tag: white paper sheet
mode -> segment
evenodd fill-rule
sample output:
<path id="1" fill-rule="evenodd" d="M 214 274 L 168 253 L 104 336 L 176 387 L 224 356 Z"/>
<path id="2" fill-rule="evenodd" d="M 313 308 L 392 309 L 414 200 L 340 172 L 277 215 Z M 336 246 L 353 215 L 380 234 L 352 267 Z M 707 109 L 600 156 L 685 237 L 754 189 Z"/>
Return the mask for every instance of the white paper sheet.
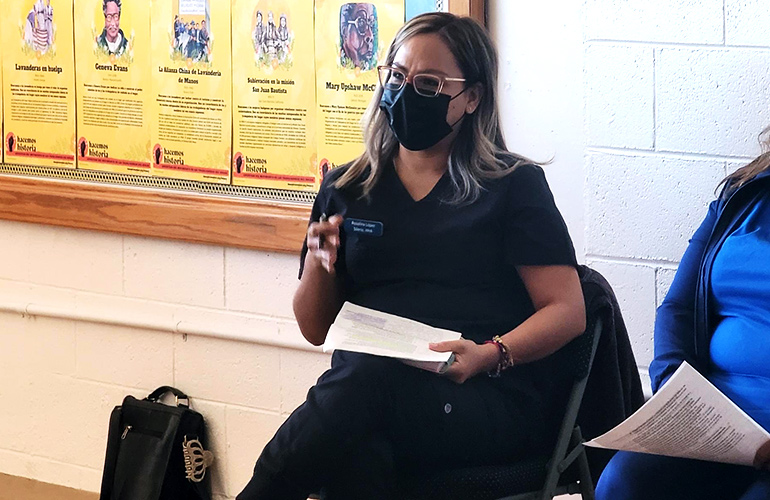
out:
<path id="1" fill-rule="evenodd" d="M 752 419 L 691 366 L 684 361 L 663 387 L 644 405 L 631 416 L 613 429 L 585 444 L 589 446 L 744 465 L 751 465 L 759 448 L 770 439 L 770 434 Z"/>
<path id="2" fill-rule="evenodd" d="M 414 366 L 434 372 L 443 372 L 453 361 L 453 353 L 442 353 L 431 351 L 428 347 L 428 343 L 460 339 L 461 333 L 432 327 L 419 322 L 345 302 L 329 332 L 323 347 L 324 352 L 330 352 L 338 349 L 396 358 Z"/>

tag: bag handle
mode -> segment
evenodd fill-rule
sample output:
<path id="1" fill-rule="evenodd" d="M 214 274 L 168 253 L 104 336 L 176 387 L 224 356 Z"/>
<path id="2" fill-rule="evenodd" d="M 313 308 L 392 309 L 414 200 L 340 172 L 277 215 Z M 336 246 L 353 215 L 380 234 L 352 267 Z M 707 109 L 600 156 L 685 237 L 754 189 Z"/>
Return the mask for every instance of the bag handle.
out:
<path id="1" fill-rule="evenodd" d="M 181 406 L 189 407 L 189 397 L 183 392 L 173 387 L 169 386 L 161 386 L 156 389 L 144 399 L 153 402 L 158 402 L 167 392 L 171 392 L 175 397 L 175 402 L 177 406 L 180 406 L 180 400 L 186 400 Z"/>

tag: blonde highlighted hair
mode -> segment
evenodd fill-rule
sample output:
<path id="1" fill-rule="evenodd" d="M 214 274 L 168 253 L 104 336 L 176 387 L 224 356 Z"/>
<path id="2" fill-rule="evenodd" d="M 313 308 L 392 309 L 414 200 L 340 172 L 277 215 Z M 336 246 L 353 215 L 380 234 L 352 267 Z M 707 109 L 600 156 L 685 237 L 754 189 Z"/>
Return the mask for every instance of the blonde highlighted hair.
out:
<path id="1" fill-rule="evenodd" d="M 439 36 L 450 50 L 462 72 L 468 86 L 479 84 L 481 88 L 481 100 L 474 113 L 466 115 L 450 152 L 448 170 L 454 190 L 452 198 L 446 201 L 456 204 L 471 203 L 479 197 L 485 180 L 505 176 L 520 164 L 531 161 L 507 151 L 501 128 L 497 97 L 498 59 L 496 51 L 485 29 L 472 19 L 447 13 L 428 13 L 413 18 L 398 31 L 388 51 L 384 65 L 391 65 L 398 50 L 409 40 L 418 35 L 434 34 Z M 383 89 L 379 84 L 363 118 L 365 152 L 351 163 L 346 172 L 334 183 L 337 188 L 360 187 L 362 197 L 367 197 L 380 177 L 383 170 L 391 164 L 398 151 L 399 143 L 391 129 L 386 115 L 379 107 Z"/>

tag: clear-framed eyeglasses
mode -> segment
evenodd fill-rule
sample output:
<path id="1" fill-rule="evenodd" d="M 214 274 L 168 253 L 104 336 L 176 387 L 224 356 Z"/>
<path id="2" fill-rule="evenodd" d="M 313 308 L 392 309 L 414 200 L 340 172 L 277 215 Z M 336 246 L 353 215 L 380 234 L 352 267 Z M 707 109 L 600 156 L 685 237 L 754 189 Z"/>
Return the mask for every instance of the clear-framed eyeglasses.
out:
<path id="1" fill-rule="evenodd" d="M 441 92 L 446 82 L 466 82 L 465 78 L 456 78 L 440 76 L 427 73 L 417 74 L 412 77 L 412 84 L 416 92 L 420 95 L 427 97 L 437 97 Z M 392 91 L 399 91 L 407 84 L 407 74 L 401 69 L 389 66 L 378 66 L 379 81 L 383 88 Z"/>
<path id="2" fill-rule="evenodd" d="M 350 24 L 354 25 L 359 35 L 364 36 L 367 34 L 367 29 L 374 31 L 375 27 L 375 17 L 368 17 L 366 13 L 362 12 L 353 20 L 348 20 L 347 23 L 349 26 Z"/>

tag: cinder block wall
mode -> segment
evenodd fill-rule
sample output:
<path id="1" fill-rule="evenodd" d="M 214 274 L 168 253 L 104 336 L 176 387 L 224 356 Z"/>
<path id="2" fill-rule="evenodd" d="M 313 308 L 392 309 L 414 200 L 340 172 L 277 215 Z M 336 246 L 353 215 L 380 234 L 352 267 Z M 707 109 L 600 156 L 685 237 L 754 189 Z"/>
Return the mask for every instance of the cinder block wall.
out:
<path id="1" fill-rule="evenodd" d="M 213 489 L 219 499 L 232 498 L 249 479 L 256 456 L 287 415 L 303 401 L 307 390 L 328 364 L 328 356 L 311 349 L 280 348 L 255 341 L 237 341 L 175 333 L 172 328 L 160 330 L 6 313 L 0 315 L 0 472 L 91 491 L 99 491 L 109 413 L 128 393 L 142 398 L 157 386 L 173 384 L 191 395 L 193 407 L 204 414 L 209 426 L 211 444 L 216 455 Z M 0 306 L 28 306 L 58 315 L 104 316 L 113 320 L 172 326 L 182 322 L 203 329 L 269 339 L 301 339 L 289 307 L 296 282 L 297 255 L 273 254 L 28 224 L 0 221 Z"/>
<path id="2" fill-rule="evenodd" d="M 587 262 L 605 274 L 618 293 L 640 366 L 647 367 L 652 357 L 652 332 L 655 310 L 665 295 L 691 234 L 702 220 L 720 179 L 758 153 L 757 135 L 770 121 L 770 9 L 760 0 L 586 0 L 584 15 L 585 188 L 585 246 Z"/>
<path id="3" fill-rule="evenodd" d="M 770 11 L 760 0 L 607 0 L 519 2 L 499 0 L 489 2 L 490 25 L 501 55 L 500 97 L 508 147 L 537 160 L 553 160 L 544 168 L 559 207 L 569 227 L 580 259 L 606 275 L 619 297 L 643 378 L 652 356 L 652 336 L 655 310 L 665 296 L 688 239 L 701 220 L 721 178 L 759 153 L 757 135 L 770 121 Z"/>

